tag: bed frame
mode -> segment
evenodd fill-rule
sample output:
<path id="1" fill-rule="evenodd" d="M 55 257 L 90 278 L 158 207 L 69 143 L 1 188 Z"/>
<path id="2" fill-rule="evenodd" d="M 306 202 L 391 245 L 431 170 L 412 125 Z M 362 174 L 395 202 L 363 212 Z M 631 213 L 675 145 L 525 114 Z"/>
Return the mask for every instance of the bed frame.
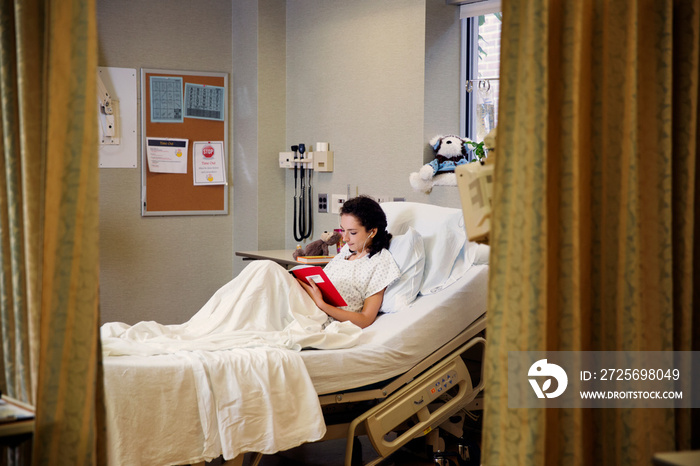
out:
<path id="1" fill-rule="evenodd" d="M 485 346 L 484 333 L 487 318 L 483 315 L 455 338 L 402 375 L 380 387 L 362 391 L 355 391 L 321 396 L 320 401 L 324 411 L 336 404 L 360 404 L 364 402 L 376 402 L 375 406 L 362 413 L 347 423 L 329 423 L 327 415 L 327 435 L 320 441 L 346 437 L 345 466 L 351 466 L 354 440 L 357 435 L 367 435 L 379 457 L 367 464 L 376 465 L 410 441 L 421 436 L 428 436 L 427 442 L 435 451 L 444 449 L 444 443 L 439 436 L 439 427 L 461 409 L 479 410 L 481 404 L 477 397 L 484 389 L 483 370 L 483 357 Z M 472 347 L 481 346 L 481 360 L 478 379 L 474 379 L 466 365 L 463 357 Z M 389 433 L 397 433 L 394 438 L 389 439 Z M 444 402 L 434 404 L 439 399 Z"/>

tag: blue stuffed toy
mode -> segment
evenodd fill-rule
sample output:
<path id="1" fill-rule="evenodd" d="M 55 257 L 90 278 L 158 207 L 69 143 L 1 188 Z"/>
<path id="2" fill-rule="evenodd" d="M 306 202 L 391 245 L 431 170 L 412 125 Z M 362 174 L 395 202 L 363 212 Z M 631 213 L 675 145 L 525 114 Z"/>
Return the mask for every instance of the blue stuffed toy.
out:
<path id="1" fill-rule="evenodd" d="M 454 135 L 440 135 L 430 139 L 430 144 L 435 152 L 435 159 L 425 165 L 416 173 L 411 173 L 409 179 L 412 186 L 416 191 L 430 192 L 434 183 L 433 178 L 439 174 L 450 173 L 454 172 L 456 166 L 469 163 L 469 155 L 470 145 L 474 144 L 470 139 L 461 137 Z"/>

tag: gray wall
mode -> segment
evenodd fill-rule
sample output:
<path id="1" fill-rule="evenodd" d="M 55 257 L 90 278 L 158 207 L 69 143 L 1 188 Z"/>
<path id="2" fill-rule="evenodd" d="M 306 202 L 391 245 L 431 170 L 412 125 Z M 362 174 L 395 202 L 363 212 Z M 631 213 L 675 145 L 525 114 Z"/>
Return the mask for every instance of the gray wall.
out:
<path id="1" fill-rule="evenodd" d="M 286 123 L 285 117 L 286 81 L 285 3 L 278 0 L 243 0 L 233 2 L 233 68 L 232 73 L 234 101 L 233 122 L 234 161 L 233 166 L 234 203 L 233 207 L 234 247 L 236 251 L 275 249 L 283 249 L 285 232 L 282 226 L 285 215 L 285 172 L 278 168 L 278 153 L 285 144 Z M 234 260 L 234 270 L 237 274 L 245 265 L 240 257 Z"/>
<path id="2" fill-rule="evenodd" d="M 102 320 L 134 323 L 141 320 L 154 320 L 164 323 L 178 323 L 186 320 L 224 283 L 232 277 L 233 231 L 231 216 L 181 217 L 140 217 L 141 172 L 139 159 L 139 169 L 100 169 L 100 295 Z M 98 66 L 135 68 L 140 77 L 140 68 L 229 72 L 232 68 L 231 4 L 214 0 L 194 2 L 183 0 L 123 0 L 119 1 L 99 0 L 97 4 L 99 48 Z"/>
<path id="3" fill-rule="evenodd" d="M 293 0 L 177 1 L 98 0 L 99 66 L 230 72 L 231 167 L 230 216 L 215 217 L 140 218 L 140 169 L 101 169 L 101 304 L 103 321 L 155 320 L 164 323 L 182 323 L 194 313 L 217 288 L 237 274 L 245 265 L 233 252 L 240 250 L 292 248 L 296 245 L 292 233 L 293 172 L 277 168 L 278 153 L 301 141 L 311 148 L 318 141 L 329 142 L 335 154 L 335 172 L 314 174 L 314 193 L 343 194 L 350 191 L 456 207 L 460 206 L 456 187 L 436 187 L 430 195 L 412 192 L 407 176 L 433 157 L 426 141 L 436 134 L 459 133 L 459 10 L 441 0 Z M 311 239 L 338 225 L 337 215 L 314 213 L 315 231 Z"/>
<path id="4" fill-rule="evenodd" d="M 447 5 L 443 0 L 341 1 L 294 0 L 287 2 L 287 142 L 285 150 L 301 141 L 311 148 L 319 141 L 329 142 L 334 153 L 335 172 L 314 174 L 314 193 L 340 194 L 357 193 L 390 198 L 401 197 L 413 201 L 460 207 L 455 187 L 436 187 L 430 195 L 414 192 L 408 182 L 409 173 L 417 170 L 434 156 L 427 143 L 435 134 L 459 133 L 459 83 L 460 33 L 458 8 Z M 294 248 L 292 223 L 294 183 L 292 170 L 287 170 L 286 248 Z M 339 227 L 339 219 L 332 213 L 314 213 L 315 232 L 311 239 L 317 239 L 322 231 Z"/>

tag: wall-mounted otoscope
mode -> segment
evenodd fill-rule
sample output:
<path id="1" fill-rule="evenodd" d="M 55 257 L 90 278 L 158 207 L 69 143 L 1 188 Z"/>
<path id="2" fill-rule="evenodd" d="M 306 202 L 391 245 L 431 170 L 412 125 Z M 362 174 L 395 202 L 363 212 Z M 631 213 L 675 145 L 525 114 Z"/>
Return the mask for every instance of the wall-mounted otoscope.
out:
<path id="1" fill-rule="evenodd" d="M 295 195 L 294 235 L 295 241 L 301 241 L 310 237 L 312 232 L 312 169 L 307 170 L 309 183 L 307 188 L 306 184 L 305 163 L 300 163 L 300 195 L 297 199 Z M 305 148 L 305 144 L 301 143 L 298 145 L 299 159 L 304 159 Z M 298 199 L 299 208 L 297 209 L 297 201 Z M 307 202 L 307 194 L 308 196 L 308 205 Z M 297 211 L 299 213 L 297 219 Z"/>
<path id="2" fill-rule="evenodd" d="M 279 168 L 290 168 L 294 170 L 294 216 L 293 220 L 294 240 L 303 241 L 311 236 L 313 227 L 313 172 L 333 172 L 333 152 L 328 150 L 328 143 L 317 143 L 315 152 L 307 151 L 304 143 L 291 146 L 292 152 L 279 152 Z"/>

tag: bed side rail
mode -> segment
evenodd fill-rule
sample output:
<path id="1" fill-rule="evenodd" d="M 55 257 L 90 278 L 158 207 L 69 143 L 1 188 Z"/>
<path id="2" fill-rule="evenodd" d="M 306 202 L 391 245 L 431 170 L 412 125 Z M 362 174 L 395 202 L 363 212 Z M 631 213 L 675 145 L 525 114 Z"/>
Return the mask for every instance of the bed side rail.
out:
<path id="1" fill-rule="evenodd" d="M 348 429 L 345 464 L 350 466 L 352 459 L 352 443 L 359 428 L 363 427 L 380 458 L 370 464 L 376 464 L 412 439 L 427 434 L 446 420 L 457 411 L 468 405 L 484 387 L 483 365 L 478 385 L 473 388 L 471 376 L 461 356 L 466 350 L 480 344 L 485 351 L 485 338 L 475 337 L 406 386 L 397 391 L 383 402 L 359 416 L 351 422 Z M 428 409 L 429 404 L 456 386 L 458 387 L 457 393 L 452 395 L 451 399 L 432 412 Z M 389 433 L 395 431 L 398 426 L 413 417 L 418 421 L 391 441 L 386 438 Z"/>

